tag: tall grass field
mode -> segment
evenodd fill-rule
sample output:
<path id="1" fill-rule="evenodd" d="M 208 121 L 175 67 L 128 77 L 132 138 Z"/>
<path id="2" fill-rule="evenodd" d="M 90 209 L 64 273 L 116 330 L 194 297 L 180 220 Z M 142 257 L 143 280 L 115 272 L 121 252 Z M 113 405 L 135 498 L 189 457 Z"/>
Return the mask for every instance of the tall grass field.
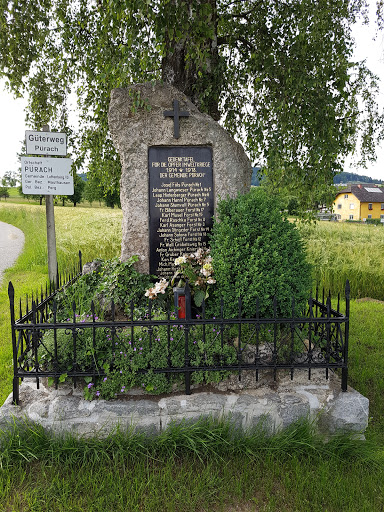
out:
<path id="1" fill-rule="evenodd" d="M 313 278 L 315 283 L 319 283 L 334 294 L 343 292 L 346 280 L 349 279 L 351 286 L 351 296 L 355 298 L 371 297 L 375 299 L 384 300 L 384 225 L 377 226 L 373 225 L 355 224 L 343 222 L 319 222 L 314 225 L 301 225 L 300 229 L 303 238 L 307 244 L 308 257 L 313 265 Z"/>
<path id="2" fill-rule="evenodd" d="M 202 423 L 196 426 L 184 425 L 172 428 L 156 439 L 131 432 L 118 432 L 107 439 L 76 439 L 70 436 L 63 438 L 45 432 L 37 426 L 15 424 L 12 432 L 0 432 L 0 511 L 64 511 L 135 511 L 258 512 L 263 511 L 284 512 L 383 511 L 384 507 L 384 275 L 384 227 L 325 222 L 300 228 L 307 245 L 308 256 L 314 267 L 313 281 L 332 290 L 333 295 L 343 292 L 346 279 L 350 279 L 352 294 L 350 326 L 349 384 L 370 399 L 370 420 L 365 443 L 341 436 L 326 443 L 312 432 L 310 424 L 304 422 L 271 439 L 265 439 L 260 432 L 239 433 L 226 424 Z M 7 286 L 12 281 L 18 298 L 45 284 L 47 277 L 45 206 L 0 202 L 0 220 L 22 229 L 26 239 L 23 252 L 12 268 L 6 271 L 0 285 L 0 403 L 11 393 L 12 373 L 12 354 Z M 116 256 L 120 253 L 122 211 L 103 208 L 59 207 L 55 208 L 58 262 L 61 270 L 75 266 L 79 249 L 83 254 L 83 262 Z"/>

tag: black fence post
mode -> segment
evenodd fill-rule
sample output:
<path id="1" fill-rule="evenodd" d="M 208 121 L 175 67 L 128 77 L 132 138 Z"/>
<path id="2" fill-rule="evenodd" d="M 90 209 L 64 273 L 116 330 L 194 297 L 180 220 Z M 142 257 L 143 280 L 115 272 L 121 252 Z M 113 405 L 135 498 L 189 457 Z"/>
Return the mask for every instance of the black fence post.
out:
<path id="1" fill-rule="evenodd" d="M 59 268 L 57 263 L 56 274 L 56 289 L 59 289 L 60 287 L 60 281 Z"/>
<path id="2" fill-rule="evenodd" d="M 72 330 L 73 352 L 73 370 L 75 374 L 77 373 L 78 369 L 77 358 L 77 338 L 76 315 L 76 306 L 75 301 L 73 301 L 72 306 L 72 325 L 71 332 Z M 76 374 L 73 379 L 74 388 L 78 387 L 77 386 L 77 379 Z"/>
<path id="3" fill-rule="evenodd" d="M 8 289 L 8 293 L 10 304 L 11 329 L 12 340 L 13 354 L 13 374 L 14 372 L 13 381 L 13 402 L 15 405 L 19 405 L 19 383 L 17 363 L 17 346 L 16 339 L 15 322 L 14 299 L 14 288 L 12 282 L 9 282 Z"/>
<path id="4" fill-rule="evenodd" d="M 277 375 L 277 363 L 278 359 L 277 342 L 277 299 L 276 294 L 273 299 L 273 316 L 274 324 L 273 331 L 273 350 L 272 354 L 273 368 L 273 375 L 274 381 L 276 381 Z"/>
<path id="5" fill-rule="evenodd" d="M 256 348 L 255 361 L 257 364 L 256 375 L 256 382 L 258 382 L 259 378 L 259 371 L 258 366 L 260 362 L 260 351 L 259 353 L 260 347 L 260 324 L 259 320 L 260 320 L 259 316 L 260 306 L 259 297 L 257 297 L 256 302 Z"/>
<path id="6" fill-rule="evenodd" d="M 191 383 L 190 359 L 189 350 L 189 333 L 191 318 L 191 297 L 190 288 L 187 280 L 185 287 L 185 324 L 184 328 L 185 346 L 185 387 L 186 395 L 190 395 L 191 393 L 190 387 Z"/>
<path id="7" fill-rule="evenodd" d="M 55 326 L 54 329 L 54 368 L 56 376 L 59 371 L 58 356 L 57 333 L 57 329 Z M 53 301 L 52 307 L 53 321 L 53 325 L 55 325 L 56 327 L 57 317 L 57 305 L 56 301 Z M 55 378 L 55 388 L 57 391 L 59 381 L 57 376 Z"/>
<path id="8" fill-rule="evenodd" d="M 350 304 L 350 284 L 348 279 L 346 282 L 345 294 L 346 300 L 346 311 L 345 315 L 346 317 L 345 328 L 345 332 L 343 352 L 343 360 L 342 377 L 342 381 L 341 386 L 342 392 L 347 392 L 348 368 L 348 353 L 349 331 Z"/>
<path id="9" fill-rule="evenodd" d="M 308 365 L 309 363 L 308 372 L 308 378 L 310 381 L 311 377 L 311 367 L 313 354 L 312 337 L 312 322 L 310 321 L 308 327 L 308 346 L 307 350 L 308 356 Z M 313 307 L 313 301 L 312 297 L 310 297 L 309 302 L 309 318 L 310 320 L 314 318 Z M 314 334 L 316 335 L 318 331 L 318 325 L 316 322 L 314 325 Z M 318 311 L 318 303 L 316 298 L 316 314 Z M 316 290 L 316 297 L 318 297 L 318 293 Z"/>
<path id="10" fill-rule="evenodd" d="M 32 333 L 32 346 L 34 361 L 34 369 L 36 377 L 36 386 L 39 390 L 39 361 L 38 357 L 39 335 L 39 331 L 36 325 L 38 322 L 38 315 L 37 302 L 32 300 L 32 326 L 33 324 Z"/>
<path id="11" fill-rule="evenodd" d="M 292 295 L 291 302 L 291 314 L 292 318 L 291 327 L 291 350 L 290 354 L 291 372 L 291 380 L 293 380 L 294 374 L 294 354 L 295 334 L 295 326 L 294 322 L 295 316 L 295 300 L 293 296 Z"/>

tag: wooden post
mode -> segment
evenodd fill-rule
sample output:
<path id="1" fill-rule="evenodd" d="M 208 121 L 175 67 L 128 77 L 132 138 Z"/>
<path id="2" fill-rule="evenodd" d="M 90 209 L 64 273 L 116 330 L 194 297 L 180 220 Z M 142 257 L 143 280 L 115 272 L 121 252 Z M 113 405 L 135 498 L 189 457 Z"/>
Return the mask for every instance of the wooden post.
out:
<path id="1" fill-rule="evenodd" d="M 47 238 L 48 258 L 48 270 L 49 278 L 50 282 L 57 282 L 57 275 L 58 271 L 57 264 L 56 239 L 55 230 L 54 207 L 53 200 L 53 195 L 45 195 L 46 213 Z M 43 132 L 49 132 L 50 130 L 49 125 L 45 125 L 41 128 Z"/>

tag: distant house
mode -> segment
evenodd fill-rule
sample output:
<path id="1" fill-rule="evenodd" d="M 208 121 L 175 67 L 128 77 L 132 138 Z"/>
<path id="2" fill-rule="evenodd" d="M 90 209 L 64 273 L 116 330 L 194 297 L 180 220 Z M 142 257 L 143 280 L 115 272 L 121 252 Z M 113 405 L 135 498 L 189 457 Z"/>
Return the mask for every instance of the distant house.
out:
<path id="1" fill-rule="evenodd" d="M 337 220 L 355 220 L 382 219 L 384 222 L 384 189 L 373 185 L 360 184 L 358 185 L 350 185 L 344 189 L 339 191 L 334 202 L 334 212 L 337 216 Z"/>

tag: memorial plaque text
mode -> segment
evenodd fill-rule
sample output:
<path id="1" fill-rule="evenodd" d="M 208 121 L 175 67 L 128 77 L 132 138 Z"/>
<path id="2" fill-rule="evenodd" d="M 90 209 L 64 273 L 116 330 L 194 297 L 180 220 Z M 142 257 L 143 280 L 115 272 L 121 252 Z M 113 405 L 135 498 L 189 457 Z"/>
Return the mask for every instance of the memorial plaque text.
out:
<path id="1" fill-rule="evenodd" d="M 161 147 L 151 146 L 149 150 L 148 160 L 149 164 L 150 252 L 150 273 L 163 277 L 171 277 L 175 271 L 174 260 L 182 254 L 194 252 L 200 247 L 206 247 L 208 240 L 207 235 L 212 226 L 213 208 L 213 192 L 212 151 L 211 147 L 191 146 L 171 146 Z"/>

